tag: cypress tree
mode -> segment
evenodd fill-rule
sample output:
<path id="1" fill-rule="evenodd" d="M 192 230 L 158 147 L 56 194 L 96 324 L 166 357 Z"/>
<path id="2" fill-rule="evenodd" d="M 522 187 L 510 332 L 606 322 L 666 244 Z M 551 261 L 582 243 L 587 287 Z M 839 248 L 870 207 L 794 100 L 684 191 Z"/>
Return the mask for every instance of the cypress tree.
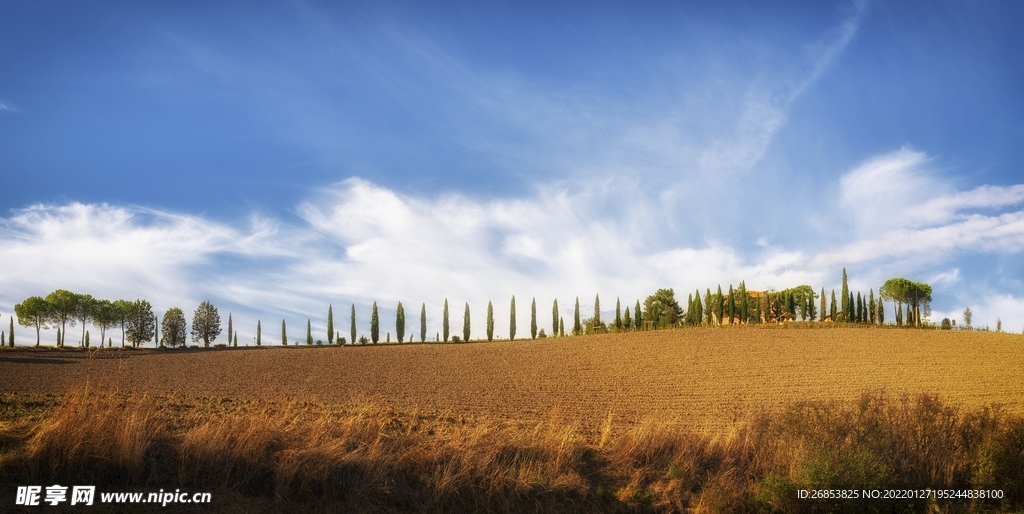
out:
<path id="1" fill-rule="evenodd" d="M 686 324 L 693 324 L 694 303 L 692 294 L 688 294 L 687 307 L 685 315 L 683 319 Z"/>
<path id="2" fill-rule="evenodd" d="M 516 310 L 515 299 L 514 294 L 511 299 L 510 310 L 510 320 L 509 337 L 509 341 L 514 340 L 516 333 Z"/>
<path id="3" fill-rule="evenodd" d="M 536 339 L 538 331 L 537 318 L 536 301 L 534 296 L 531 303 L 531 339 Z"/>
<path id="4" fill-rule="evenodd" d="M 628 305 L 624 312 L 622 320 L 622 324 L 623 330 L 628 331 L 632 329 L 632 321 L 630 313 L 630 309 Z"/>
<path id="5" fill-rule="evenodd" d="M 855 322 L 855 315 L 854 311 L 855 307 L 854 302 L 854 297 L 852 292 L 850 292 L 848 297 L 847 306 L 848 311 L 845 315 L 843 319 L 851 322 Z"/>
<path id="6" fill-rule="evenodd" d="M 557 298 L 553 302 L 552 314 L 553 328 L 553 335 L 559 335 L 559 323 L 560 319 Z"/>
<path id="7" fill-rule="evenodd" d="M 354 345 L 357 339 L 356 316 L 356 312 L 354 304 L 352 303 L 350 313 L 350 343 Z"/>
<path id="8" fill-rule="evenodd" d="M 13 315 L 10 319 L 10 327 L 8 335 L 8 345 L 12 348 L 14 345 L 15 340 L 14 336 L 15 336 L 14 328 Z"/>
<path id="9" fill-rule="evenodd" d="M 486 325 L 486 335 L 488 342 L 493 340 L 494 325 L 493 310 L 492 304 L 489 300 L 487 308 Z"/>
<path id="10" fill-rule="evenodd" d="M 256 332 L 256 343 L 255 341 L 256 346 L 261 346 L 261 322 L 258 320 Z"/>
<path id="11" fill-rule="evenodd" d="M 313 343 L 313 339 L 311 329 L 311 320 L 307 318 L 307 334 L 306 339 L 307 345 L 312 345 Z"/>
<path id="12" fill-rule="evenodd" d="M 233 346 L 236 347 L 238 342 L 237 331 L 234 333 L 233 342 Z"/>
<path id="13" fill-rule="evenodd" d="M 835 290 L 832 290 L 831 299 L 830 312 L 830 316 L 833 322 L 838 321 L 837 316 L 837 302 L 836 297 Z"/>
<path id="14" fill-rule="evenodd" d="M 615 318 L 614 323 L 614 327 L 617 331 L 621 331 L 623 322 L 621 314 L 620 301 L 617 296 L 616 303 Z"/>
<path id="15" fill-rule="evenodd" d="M 728 310 L 729 322 L 730 326 L 734 321 L 735 311 L 735 299 L 734 290 L 731 283 L 729 287 L 728 302 Z"/>
<path id="16" fill-rule="evenodd" d="M 405 317 L 404 308 L 401 302 L 399 302 L 396 311 L 396 334 L 399 343 L 404 343 L 405 327 Z"/>
<path id="17" fill-rule="evenodd" d="M 334 334 L 333 309 L 332 303 L 329 306 L 327 317 L 327 326 L 328 344 L 334 344 L 335 339 Z"/>
<path id="18" fill-rule="evenodd" d="M 808 319 L 813 322 L 817 316 L 815 303 L 814 299 L 813 290 L 811 290 L 811 294 L 807 301 L 808 313 Z"/>
<path id="19" fill-rule="evenodd" d="M 229 343 L 234 332 L 233 331 L 232 313 L 229 313 L 228 326 L 227 334 L 229 339 Z"/>
<path id="20" fill-rule="evenodd" d="M 89 348 L 90 339 L 90 335 L 89 331 L 86 331 L 84 341 L 84 346 L 87 348 Z"/>
<path id="21" fill-rule="evenodd" d="M 849 298 L 850 294 L 848 286 L 847 272 L 844 266 L 842 273 L 841 305 L 841 310 L 843 317 L 842 321 L 849 321 Z"/>
<path id="22" fill-rule="evenodd" d="M 826 301 L 826 296 L 824 288 L 822 288 L 820 298 L 820 321 L 825 321 L 828 314 L 827 310 Z"/>
<path id="23" fill-rule="evenodd" d="M 580 310 L 578 296 L 575 302 L 574 319 L 574 323 L 572 331 L 572 335 L 576 336 L 582 334 L 582 327 L 580 317 Z"/>
<path id="24" fill-rule="evenodd" d="M 859 290 L 856 297 L 856 307 L 857 313 L 856 317 L 857 319 L 857 323 L 864 323 L 864 309 L 863 300 Z"/>
<path id="25" fill-rule="evenodd" d="M 709 288 L 707 287 L 705 297 L 705 324 L 709 325 L 709 326 L 713 324 L 713 302 L 711 293 Z"/>
<path id="26" fill-rule="evenodd" d="M 59 327 L 57 329 L 57 345 L 58 347 L 61 346 L 62 339 L 61 335 L 61 331 Z"/>
<path id="27" fill-rule="evenodd" d="M 282 319 L 281 329 L 282 345 L 288 345 L 287 337 L 286 332 L 286 324 L 284 319 Z"/>
<path id="28" fill-rule="evenodd" d="M 593 327 L 596 329 L 601 326 L 600 308 L 600 304 L 599 295 L 595 295 L 594 316 L 593 323 Z"/>
<path id="29" fill-rule="evenodd" d="M 448 300 L 446 299 L 444 300 L 443 315 L 443 341 L 448 343 L 450 333 Z"/>
<path id="30" fill-rule="evenodd" d="M 635 330 L 640 330 L 642 326 L 642 315 L 639 300 L 637 300 L 634 307 L 634 316 L 633 320 Z"/>
<path id="31" fill-rule="evenodd" d="M 715 302 L 716 304 L 715 313 L 717 317 L 717 323 L 720 325 L 724 323 L 723 299 L 722 290 L 719 283 Z"/>
<path id="32" fill-rule="evenodd" d="M 698 288 L 695 292 L 695 296 L 697 311 L 695 314 L 695 324 L 698 325 L 702 324 L 703 320 L 703 313 L 704 307 L 701 300 L 699 290 Z"/>
<path id="33" fill-rule="evenodd" d="M 739 299 L 740 323 L 743 324 L 747 323 L 749 319 L 748 314 L 748 300 L 745 285 L 745 281 L 741 281 L 737 293 Z"/>
<path id="34" fill-rule="evenodd" d="M 868 312 L 869 317 L 868 322 L 873 325 L 875 322 L 875 315 L 876 305 L 874 296 L 872 287 L 869 291 Z"/>
<path id="35" fill-rule="evenodd" d="M 564 319 L 559 317 L 558 332 L 559 337 L 563 337 L 565 336 L 564 327 Z"/>
<path id="36" fill-rule="evenodd" d="M 471 333 L 470 310 L 468 302 L 465 305 L 464 321 L 463 332 L 463 339 L 465 342 L 469 342 Z"/>
<path id="37" fill-rule="evenodd" d="M 377 344 L 379 340 L 379 324 L 378 309 L 375 300 L 372 305 L 371 318 L 371 340 L 373 344 Z"/>
<path id="38" fill-rule="evenodd" d="M 420 336 L 421 343 L 425 342 L 426 332 L 426 317 L 425 302 L 421 305 L 420 328 Z"/>

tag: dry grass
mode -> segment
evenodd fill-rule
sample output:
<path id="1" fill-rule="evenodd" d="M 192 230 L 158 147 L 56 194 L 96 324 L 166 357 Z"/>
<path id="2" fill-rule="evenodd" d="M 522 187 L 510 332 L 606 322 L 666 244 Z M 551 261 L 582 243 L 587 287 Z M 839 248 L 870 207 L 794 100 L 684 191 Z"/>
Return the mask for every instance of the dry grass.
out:
<path id="1" fill-rule="evenodd" d="M 967 409 L 942 402 L 934 396 L 899 397 L 872 392 L 852 402 L 800 402 L 777 412 L 749 416 L 716 433 L 700 433 L 651 420 L 624 426 L 607 417 L 598 431 L 585 430 L 571 418 L 555 412 L 541 422 L 515 423 L 493 418 L 473 419 L 362 407 L 252 402 L 225 408 L 213 401 L 197 402 L 168 397 L 74 395 L 54 402 L 39 419 L 11 417 L 0 429 L 0 476 L 6 484 L 93 483 L 107 490 L 173 488 L 214 492 L 215 508 L 223 511 L 245 498 L 247 512 L 336 511 L 510 512 L 533 511 L 771 512 L 854 511 L 869 507 L 907 511 L 1024 508 L 1024 418 L 994 409 Z M 1008 496 L 1004 501 L 916 503 L 813 502 L 797 500 L 796 489 L 849 487 L 910 488 L 1002 488 Z M 16 405 L 19 400 L 8 394 L 3 405 Z"/>

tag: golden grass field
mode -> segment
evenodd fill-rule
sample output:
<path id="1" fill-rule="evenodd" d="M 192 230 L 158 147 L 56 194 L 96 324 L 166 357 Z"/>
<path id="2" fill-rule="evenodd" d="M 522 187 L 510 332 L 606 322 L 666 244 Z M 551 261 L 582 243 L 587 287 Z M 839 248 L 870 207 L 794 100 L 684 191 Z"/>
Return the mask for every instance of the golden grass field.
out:
<path id="1" fill-rule="evenodd" d="M 724 327 L 491 343 L 151 350 L 2 349 L 0 362 L 0 484 L 96 484 L 101 491 L 212 491 L 211 505 L 103 505 L 110 512 L 591 512 L 857 512 L 865 510 L 912 512 L 1019 512 L 1024 506 L 1024 337 L 1016 335 L 790 324 L 786 327 Z M 940 500 L 801 500 L 796 491 L 855 487 L 1000 491 L 1001 498 Z M 0 512 L 14 503 L 14 486 L 0 488 Z"/>
<path id="2" fill-rule="evenodd" d="M 253 400 L 303 401 L 341 405 L 372 405 L 402 410 L 434 411 L 522 420 L 544 419 L 554 410 L 587 424 L 601 423 L 610 414 L 619 422 L 637 422 L 646 418 L 692 426 L 721 425 L 752 409 L 777 409 L 798 400 L 852 400 L 865 391 L 936 394 L 949 402 L 970 407 L 999 404 L 1010 412 L 1024 413 L 1024 337 L 1012 334 L 868 328 L 801 328 L 795 323 L 787 327 L 731 327 L 659 331 L 485 343 L 377 345 L 346 347 L 279 347 L 182 350 L 0 351 L 0 391 L 55 394 L 81 390 L 88 383 L 92 391 Z"/>

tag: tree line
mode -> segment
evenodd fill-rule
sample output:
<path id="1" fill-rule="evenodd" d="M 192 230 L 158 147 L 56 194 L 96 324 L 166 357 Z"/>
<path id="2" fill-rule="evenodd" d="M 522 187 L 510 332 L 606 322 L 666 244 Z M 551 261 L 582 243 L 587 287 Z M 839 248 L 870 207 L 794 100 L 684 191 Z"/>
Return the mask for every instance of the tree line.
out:
<path id="1" fill-rule="evenodd" d="M 928 284 L 898 277 L 887 280 L 876 294 L 873 288 L 866 294 L 850 290 L 845 267 L 839 296 L 834 289 L 828 297 L 823 287 L 818 294 L 810 285 L 801 285 L 780 291 L 748 291 L 744 280 L 724 292 L 720 284 L 714 293 L 709 288 L 689 294 L 684 308 L 676 301 L 674 289 L 659 289 L 644 300 L 624 308 L 616 297 L 614 318 L 607 323 L 601 320 L 600 296 L 595 296 L 593 316 L 582 318 L 577 296 L 569 335 L 663 329 L 687 326 L 709 326 L 775 323 L 798 320 L 882 325 L 886 323 L 885 301 L 892 304 L 894 325 L 920 327 L 929 315 L 932 291 Z M 172 347 L 185 346 L 188 333 L 184 310 L 177 307 L 169 308 L 161 320 L 153 313 L 151 304 L 145 300 L 106 300 L 61 289 L 44 297 L 33 296 L 14 306 L 19 325 L 36 329 L 36 346 L 40 345 L 40 331 L 45 328 L 57 328 L 57 347 L 63 347 L 70 327 L 83 326 L 78 346 L 90 347 L 90 333 L 85 326 L 90 323 L 99 330 L 100 345 L 112 346 L 113 342 L 107 335 L 107 330 L 120 329 L 122 348 L 127 343 L 134 347 L 149 341 Z M 351 307 L 348 339 L 335 329 L 333 304 L 327 310 L 327 345 L 378 344 L 381 340 L 381 326 L 377 302 L 373 302 L 370 315 L 370 335 L 358 337 L 355 303 Z M 209 347 L 222 332 L 219 311 L 210 301 L 204 301 L 193 311 L 191 340 Z M 426 305 L 421 303 L 418 338 L 408 333 L 404 304 L 399 301 L 395 313 L 395 337 L 398 343 L 428 340 Z M 470 304 L 465 302 L 461 337 L 451 333 L 448 299 L 444 299 L 441 329 L 432 340 L 439 342 L 472 340 Z M 568 335 L 556 298 L 552 303 L 550 337 L 560 337 Z M 537 303 L 534 297 L 530 304 L 530 339 L 549 337 L 538 321 Z M 515 340 L 517 333 L 516 299 L 513 295 L 509 304 L 509 340 Z M 486 310 L 485 336 L 488 341 L 494 340 L 494 305 L 489 301 Z M 229 313 L 227 327 L 228 344 L 236 346 L 238 337 Z M 305 344 L 314 345 L 311 320 L 307 319 Z M 289 345 L 286 320 L 281 321 L 281 345 Z M 262 346 L 262 323 L 257 321 L 255 345 Z M 12 317 L 8 343 L 13 346 L 14 326 Z M 970 327 L 971 314 L 967 308 L 964 322 Z M 385 342 L 391 342 L 391 331 L 386 331 Z M 947 329 L 948 319 L 941 326 Z"/>

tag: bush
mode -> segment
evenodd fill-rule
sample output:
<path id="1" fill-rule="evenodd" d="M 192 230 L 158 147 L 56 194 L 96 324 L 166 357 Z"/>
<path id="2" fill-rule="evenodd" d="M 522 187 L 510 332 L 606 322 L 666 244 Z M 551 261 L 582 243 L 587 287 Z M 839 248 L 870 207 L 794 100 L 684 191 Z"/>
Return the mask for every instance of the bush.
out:
<path id="1" fill-rule="evenodd" d="M 544 330 L 545 329 L 540 329 L 540 330 L 538 333 L 537 338 L 546 338 L 547 336 Z"/>
<path id="2" fill-rule="evenodd" d="M 345 337 L 339 337 L 337 340 L 337 345 L 342 346 L 348 343 Z"/>
<path id="3" fill-rule="evenodd" d="M 951 322 L 949 318 L 944 318 L 941 322 L 941 329 L 944 330 L 951 330 L 952 326 Z"/>
<path id="4" fill-rule="evenodd" d="M 452 335 L 451 337 L 451 341 L 454 343 L 456 343 L 460 342 L 460 338 L 458 336 Z"/>
<path id="5" fill-rule="evenodd" d="M 359 344 L 365 345 L 369 343 L 370 341 L 368 337 L 364 335 L 359 337 Z"/>

